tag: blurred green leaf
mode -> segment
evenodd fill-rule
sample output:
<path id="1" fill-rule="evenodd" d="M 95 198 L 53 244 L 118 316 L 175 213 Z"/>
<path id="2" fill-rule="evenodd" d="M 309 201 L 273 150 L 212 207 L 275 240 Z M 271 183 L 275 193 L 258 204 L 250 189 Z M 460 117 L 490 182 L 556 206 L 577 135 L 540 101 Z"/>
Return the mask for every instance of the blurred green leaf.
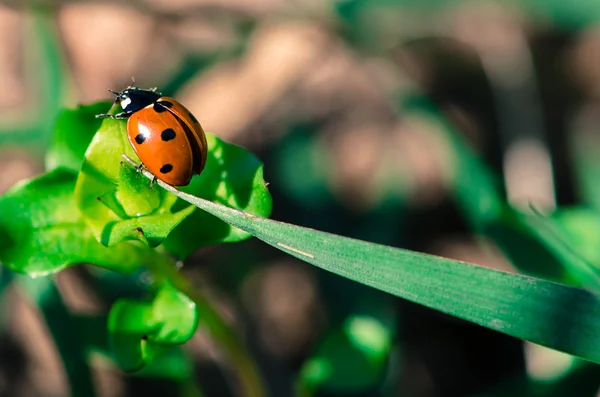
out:
<path id="1" fill-rule="evenodd" d="M 162 354 L 151 361 L 144 367 L 135 373 L 135 376 L 139 377 L 158 378 L 166 378 L 181 382 L 186 382 L 193 378 L 194 374 L 194 364 L 192 358 L 179 346 L 172 346 Z"/>
<path id="2" fill-rule="evenodd" d="M 600 279 L 585 261 L 583 257 L 579 255 L 567 246 L 567 238 L 561 230 L 557 230 L 555 223 L 552 219 L 541 216 L 521 213 L 511 208 L 506 205 L 503 215 L 485 229 L 485 234 L 492 238 L 519 270 L 531 275 L 566 284 L 578 286 L 600 286 Z"/>
<path id="3" fill-rule="evenodd" d="M 594 0 L 580 0 L 576 2 L 566 2 L 558 0 L 532 0 L 525 2 L 513 2 L 517 5 L 525 12 L 529 12 L 531 16 L 538 17 L 545 22 L 551 21 L 563 28 L 576 29 L 581 29 L 596 23 L 600 20 L 600 4 Z"/>
<path id="4" fill-rule="evenodd" d="M 267 217 L 271 214 L 272 200 L 263 177 L 263 167 L 261 162 L 244 148 L 223 141 L 211 134 L 207 134 L 209 153 L 205 169 L 202 174 L 193 178 L 189 186 L 181 189 L 191 194 L 257 215 Z M 202 246 L 224 242 L 238 242 L 251 237 L 251 235 L 228 224 L 203 211 L 196 211 L 173 230 L 165 241 L 165 248 L 181 257 L 187 256 Z M 182 200 L 178 200 L 173 209 L 187 208 L 188 204 Z"/>
<path id="5" fill-rule="evenodd" d="M 450 163 L 448 179 L 456 201 L 474 231 L 491 237 L 506 254 L 519 270 L 527 274 L 570 285 L 600 288 L 600 271 L 578 253 L 568 246 L 568 238 L 552 219 L 536 215 L 528 215 L 511 208 L 505 201 L 496 177 L 467 144 L 459 133 L 443 116 L 433 103 L 421 94 L 417 93 L 402 99 L 401 107 L 404 112 L 426 119 L 446 142 L 452 156 Z"/>
<path id="6" fill-rule="evenodd" d="M 16 278 L 18 284 L 25 292 L 27 297 L 40 311 L 58 352 L 69 382 L 70 391 L 72 396 L 87 396 L 92 397 L 96 395 L 91 372 L 88 362 L 87 351 L 84 346 L 81 330 L 63 301 L 53 279 L 49 277 L 35 279 L 28 277 L 21 276 Z M 31 339 L 30 343 L 40 343 Z"/>
<path id="7" fill-rule="evenodd" d="M 503 214 L 505 203 L 500 187 L 500 182 L 483 161 L 483 160 L 474 153 L 457 130 L 445 118 L 440 111 L 430 100 L 420 93 L 409 95 L 403 94 L 400 103 L 400 110 L 407 115 L 413 115 L 425 120 L 438 134 L 440 138 L 444 140 L 445 147 L 449 147 L 452 158 L 448 160 L 450 166 L 447 170 L 449 183 L 457 202 L 467 220 L 476 232 L 481 232 L 491 223 L 497 221 Z"/>
<path id="8" fill-rule="evenodd" d="M 138 377 L 161 378 L 165 378 L 180 382 L 187 382 L 192 378 L 194 366 L 191 357 L 178 346 L 171 347 L 163 354 L 150 361 L 147 366 L 134 374 Z M 74 323 L 72 328 L 77 331 L 84 346 L 84 350 L 88 356 L 92 353 L 100 354 L 108 358 L 112 358 L 108 334 L 108 316 L 80 315 L 74 315 L 72 319 Z M 131 349 L 131 346 L 126 345 L 124 349 Z M 135 340 L 139 343 L 139 338 L 135 338 Z"/>
<path id="9" fill-rule="evenodd" d="M 135 376 L 141 377 L 158 378 L 165 378 L 180 382 L 189 382 L 194 374 L 193 370 L 194 366 L 192 358 L 177 345 L 168 349 L 162 354 L 151 361 L 141 370 L 135 373 Z M 71 315 L 71 322 L 72 320 L 71 328 L 77 332 L 80 338 L 82 345 L 82 349 L 88 358 L 91 353 L 101 354 L 111 359 L 109 342 L 108 341 L 108 317 L 95 315 Z M 125 346 L 126 349 L 131 349 L 131 346 Z M 140 344 L 139 343 L 139 338 L 134 339 Z"/>
<path id="10" fill-rule="evenodd" d="M 600 247 L 597 242 L 600 241 L 600 213 L 597 209 L 582 207 L 573 207 L 571 208 L 562 208 L 555 212 L 552 217 L 563 232 L 573 250 L 588 260 L 598 268 L 600 268 Z"/>
<path id="11" fill-rule="evenodd" d="M 186 194 L 168 185 L 162 184 L 167 189 L 183 199 L 293 256 L 339 275 L 400 297 L 509 335 L 596 362 L 600 362 L 600 340 L 596 337 L 600 332 L 600 298 L 588 291 L 518 274 L 507 273 L 461 262 L 348 238 L 258 217 Z"/>
<path id="12" fill-rule="evenodd" d="M 150 348 L 146 347 L 147 341 L 143 340 L 140 334 L 120 332 L 109 334 L 109 343 L 112 355 L 112 357 L 122 370 L 126 372 L 133 372 L 139 370 L 152 361 L 152 354 L 148 351 Z"/>
<path id="13" fill-rule="evenodd" d="M 538 214 L 527 215 L 521 214 L 522 221 L 525 225 L 541 244 L 544 244 L 548 251 L 561 261 L 568 274 L 564 277 L 565 282 L 571 285 L 580 286 L 600 292 L 600 268 L 597 260 L 600 259 L 597 251 L 593 252 L 583 247 L 584 240 L 580 240 L 578 234 L 574 228 L 565 227 L 567 219 L 560 214 L 564 211 L 560 210 L 549 216 Z M 586 241 L 591 242 L 592 235 Z M 584 225 L 578 223 L 579 227 Z M 577 221 L 582 219 L 572 219 Z"/>
<path id="14" fill-rule="evenodd" d="M 83 221 L 81 214 L 75 205 L 73 194 L 76 177 L 71 171 L 60 168 L 40 177 L 27 181 L 23 181 L 16 185 L 0 198 L 0 261 L 11 270 L 35 276 L 53 273 L 73 264 L 90 263 L 128 273 L 138 268 L 144 263 L 153 259 L 157 254 L 145 247 L 124 243 L 108 248 L 96 242 Z"/>
<path id="15" fill-rule="evenodd" d="M 28 23 L 23 24 L 23 33 L 27 40 L 27 45 L 23 47 L 24 79 L 27 83 L 27 90 L 32 90 L 35 100 L 27 101 L 27 106 L 13 113 L 13 116 L 19 113 L 19 120 L 6 122 L 0 118 L 0 145 L 6 142 L 31 143 L 43 146 L 48 143 L 53 123 L 57 113 L 63 103 L 64 82 L 65 70 L 60 37 L 54 18 L 48 13 L 34 10 L 29 14 Z"/>
<path id="16" fill-rule="evenodd" d="M 167 283 L 160 287 L 154 299 L 149 302 L 139 302 L 126 299 L 121 299 L 114 304 L 110 312 L 108 327 L 110 334 L 111 349 L 118 364 L 126 371 L 137 371 L 152 361 L 155 357 L 168 350 L 169 345 L 182 344 L 192 337 L 198 325 L 198 311 L 195 304 L 192 300 L 172 286 Z"/>
<path id="17" fill-rule="evenodd" d="M 111 102 L 100 102 L 90 105 L 83 105 L 73 109 L 64 109 L 59 113 L 55 127 L 53 138 L 46 156 L 46 167 L 48 171 L 62 166 L 76 172 L 80 171 L 84 158 L 85 152 L 92 139 L 102 122 L 102 120 L 95 118 L 95 115 L 106 111 L 110 106 Z"/>
<path id="18" fill-rule="evenodd" d="M 575 187 L 582 203 L 587 206 L 600 210 L 600 185 L 598 182 L 600 178 L 600 139 L 597 133 L 595 124 L 586 123 L 580 122 L 575 124 L 567 136 L 570 140 L 568 145 L 570 157 L 575 173 Z"/>
<path id="19" fill-rule="evenodd" d="M 317 125 L 300 124 L 287 131 L 278 146 L 273 163 L 278 166 L 272 171 L 280 189 L 292 200 L 301 203 L 305 207 L 314 210 L 332 205 L 334 200 L 330 191 L 327 170 L 333 169 L 330 163 L 331 155 L 325 146 L 323 147 L 314 131 L 318 129 Z M 299 169 L 304 171 L 298 173 Z"/>
<path id="20" fill-rule="evenodd" d="M 85 314 L 74 314 L 70 317 L 73 323 L 73 328 L 77 330 L 81 337 L 81 341 L 84 347 L 82 348 L 88 356 L 94 353 L 100 353 L 108 356 L 107 321 L 107 315 Z"/>
<path id="21" fill-rule="evenodd" d="M 300 387 L 313 391 L 318 390 L 324 390 L 342 393 L 351 391 L 356 392 L 375 387 L 381 380 L 385 372 L 388 353 L 390 349 L 392 336 L 389 330 L 374 318 L 366 316 L 353 316 L 348 318 L 343 327 L 333 330 L 323 339 L 310 359 L 306 361 L 300 372 Z"/>

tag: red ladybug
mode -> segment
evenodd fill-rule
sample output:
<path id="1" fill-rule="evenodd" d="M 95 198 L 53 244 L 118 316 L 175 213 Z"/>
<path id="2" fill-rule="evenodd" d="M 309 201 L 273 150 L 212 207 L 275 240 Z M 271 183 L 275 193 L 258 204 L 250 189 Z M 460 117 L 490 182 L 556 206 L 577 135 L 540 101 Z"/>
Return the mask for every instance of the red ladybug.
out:
<path id="1" fill-rule="evenodd" d="M 155 176 L 154 183 L 157 178 L 166 183 L 175 186 L 187 186 L 194 174 L 200 174 L 205 165 L 207 154 L 207 144 L 205 134 L 200 124 L 193 114 L 177 101 L 171 98 L 163 96 L 154 89 L 142 89 L 131 86 L 120 92 L 109 91 L 115 95 L 115 102 L 120 102 L 123 112 L 114 115 L 100 114 L 95 117 L 106 117 L 116 119 L 128 119 L 127 126 L 128 138 L 134 150 L 145 167 Z"/>

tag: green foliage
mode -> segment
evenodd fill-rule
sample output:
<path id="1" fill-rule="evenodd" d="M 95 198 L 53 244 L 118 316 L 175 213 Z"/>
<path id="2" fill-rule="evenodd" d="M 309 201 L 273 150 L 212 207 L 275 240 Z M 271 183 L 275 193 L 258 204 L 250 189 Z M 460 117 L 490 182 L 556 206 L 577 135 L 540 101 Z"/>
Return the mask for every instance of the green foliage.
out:
<path id="1" fill-rule="evenodd" d="M 86 151 L 81 173 L 78 178 L 75 193 L 77 204 L 97 239 L 104 245 L 111 246 L 126 240 L 138 240 L 151 246 L 158 246 L 170 235 L 164 246 L 170 251 L 184 258 L 204 245 L 245 240 L 250 236 L 209 215 L 194 210 L 193 206 L 188 205 L 162 189 L 148 189 L 148 182 L 130 167 L 122 167 L 122 154 L 135 158 L 135 153 L 127 140 L 126 121 L 107 119 L 95 135 Z M 271 199 L 262 176 L 262 166 L 259 160 L 240 147 L 222 141 L 211 134 L 207 134 L 209 155 L 205 169 L 201 175 L 194 178 L 186 190 L 196 195 L 262 216 L 269 216 L 271 209 Z M 204 225 L 199 230 L 196 225 Z"/>
<path id="2" fill-rule="evenodd" d="M 566 286 L 541 279 L 489 269 L 461 262 L 357 240 L 258 217 L 183 193 L 172 187 L 162 185 L 185 200 L 279 249 L 302 260 L 344 277 L 403 298 L 506 334 L 600 363 L 600 344 L 596 336 L 600 333 L 600 322 L 596 315 L 600 310 L 600 298 L 585 290 Z"/>
<path id="3" fill-rule="evenodd" d="M 27 300 L 38 308 L 52 336 L 59 354 L 65 364 L 65 370 L 73 396 L 88 396 L 92 397 L 96 395 L 87 356 L 88 352 L 86 348 L 84 339 L 88 337 L 85 329 L 79 328 L 74 316 L 70 313 L 52 279 L 48 277 L 34 279 L 29 277 L 17 276 L 16 280 L 23 291 Z"/>
<path id="4" fill-rule="evenodd" d="M 63 109 L 59 114 L 55 125 L 53 138 L 46 155 L 46 169 L 51 170 L 59 167 L 63 167 L 71 170 L 76 173 L 80 171 L 83 161 L 85 152 L 102 121 L 101 119 L 96 119 L 95 115 L 103 112 L 110 106 L 110 102 L 100 102 L 88 105 L 81 105 L 74 109 Z"/>
<path id="5" fill-rule="evenodd" d="M 170 211 L 177 199 L 160 189 L 149 190 L 147 181 L 143 181 L 133 170 L 121 167 L 121 154 L 136 156 L 127 138 L 126 122 L 118 120 L 105 119 L 87 149 L 75 189 L 76 203 L 97 240 L 109 247 L 127 240 L 138 240 L 153 247 L 161 243 L 171 230 L 193 210 L 188 208 L 175 212 Z M 63 137 L 68 140 L 69 136 Z"/>
<path id="6" fill-rule="evenodd" d="M 210 310 L 207 302 L 199 297 L 192 300 L 168 280 L 180 277 L 167 270 L 175 266 L 168 253 L 186 256 L 198 248 L 207 244 L 241 241 L 251 236 L 210 215 L 202 213 L 162 188 L 149 189 L 149 181 L 133 168 L 122 163 L 124 154 L 135 156 L 126 136 L 126 122 L 96 119 L 94 115 L 106 110 L 108 103 L 103 102 L 63 111 L 59 116 L 46 162 L 49 172 L 36 178 L 17 184 L 0 198 L 0 262 L 10 269 L 33 277 L 54 273 L 74 264 L 87 263 L 124 273 L 132 273 L 147 267 L 155 274 L 155 296 L 149 303 L 120 298 L 112 307 L 108 321 L 110 354 L 125 371 L 136 371 L 146 367 L 149 374 L 161 372 L 165 362 L 182 359 L 181 352 L 175 347 L 191 338 L 198 326 L 200 307 L 206 313 L 209 327 L 223 328 L 220 317 Z M 188 190 L 205 197 L 267 217 L 271 210 L 271 198 L 262 176 L 262 165 L 255 157 L 240 147 L 226 143 L 209 134 L 208 138 L 210 154 L 205 172 L 194 179 Z M 176 234 L 168 243 L 155 250 L 173 230 Z M 101 348 L 101 341 L 94 332 L 90 343 Z M 235 339 L 228 335 L 230 346 L 237 346 Z M 198 225 L 202 225 L 201 233 L 197 232 Z M 181 222 L 189 217 L 189 223 Z"/>
<path id="7" fill-rule="evenodd" d="M 185 192 L 259 216 L 268 217 L 272 208 L 272 201 L 263 177 L 263 167 L 259 160 L 240 147 L 223 141 L 211 134 L 207 134 L 209 153 L 206 166 L 201 175 L 194 178 L 189 186 L 182 188 Z M 252 235 L 234 227 L 203 211 L 195 211 L 173 230 L 169 235 L 164 245 L 170 251 L 177 254 L 181 257 L 186 257 L 202 246 L 224 242 L 234 242 L 248 239 Z M 189 208 L 189 204 L 181 199 L 172 207 L 176 210 Z"/>
<path id="8" fill-rule="evenodd" d="M 594 208 L 562 208 L 549 217 L 510 208 L 495 174 L 477 157 L 443 115 L 417 91 L 407 95 L 403 86 L 398 108 L 402 115 L 416 115 L 440 131 L 450 155 L 448 185 L 471 230 L 494 241 L 518 269 L 529 276 L 504 273 L 467 264 L 347 238 L 265 219 L 273 207 L 259 160 L 245 150 L 208 134 L 209 158 L 205 171 L 181 192 L 166 186 L 148 189 L 149 180 L 123 161 L 122 154 L 136 158 L 127 140 L 125 121 L 94 119 L 95 114 L 107 111 L 109 101 L 60 112 L 46 159 L 47 174 L 19 183 L 0 197 L 0 261 L 10 270 L 32 276 L 53 274 L 73 264 L 84 263 L 104 267 L 90 271 L 103 292 L 110 290 L 104 301 L 116 301 L 108 316 L 82 318 L 69 314 L 51 278 L 28 279 L 1 271 L 0 294 L 14 278 L 41 312 L 63 360 L 73 395 L 94 395 L 87 357 L 91 350 L 110 355 L 125 371 L 137 371 L 138 376 L 165 376 L 182 382 L 193 376 L 193 365 L 178 345 L 186 342 L 201 324 L 241 373 L 240 379 L 254 391 L 261 389 L 254 366 L 229 327 L 220 319 L 212 304 L 174 269 L 172 255 L 183 258 L 205 245 L 241 241 L 254 235 L 280 250 L 338 275 L 492 329 L 600 363 L 599 323 L 600 299 L 580 286 L 598 291 L 600 254 L 596 247 L 600 231 L 597 145 L 583 144 L 575 158 L 583 201 Z M 373 317 L 353 314 L 327 332 L 298 374 L 298 383 L 307 394 L 323 391 L 343 394 L 368 390 L 381 383 L 389 358 L 393 329 Z M 332 5 L 338 15 L 340 32 L 357 49 L 381 53 L 414 33 L 414 27 L 398 24 L 399 19 L 449 6 L 438 0 L 345 0 Z M 48 19 L 36 18 L 31 31 L 43 48 L 32 48 L 41 60 L 36 66 L 39 104 L 22 126 L 0 126 L 0 141 L 46 141 L 48 128 L 61 102 L 63 68 L 60 61 L 60 48 Z M 315 141 L 303 130 L 276 154 L 277 172 L 297 178 L 281 188 L 305 207 L 316 209 L 335 206 L 324 170 L 331 166 Z M 519 9 L 564 27 L 578 28 L 598 21 L 600 8 L 590 0 L 576 6 L 553 0 L 519 5 Z M 217 51 L 209 57 L 192 58 L 166 88 L 174 91 L 220 56 Z M 556 385 L 597 378 L 597 367 L 585 363 Z M 147 300 L 120 298 L 122 291 L 147 296 Z M 146 284 L 138 282 L 144 271 L 155 281 Z M 561 395 L 553 385 L 544 385 L 549 395 Z M 238 56 L 241 44 L 224 57 Z M 588 384 L 590 396 L 598 387 Z M 370 229 L 363 235 L 376 236 Z"/>
<path id="9" fill-rule="evenodd" d="M 384 375 L 387 362 L 387 357 L 390 350 L 392 336 L 390 331 L 374 318 L 365 316 L 351 316 L 346 319 L 344 326 L 332 330 L 318 346 L 315 352 L 304 364 L 300 372 L 299 387 L 308 391 L 323 390 L 340 393 L 365 391 L 376 386 Z"/>
<path id="10" fill-rule="evenodd" d="M 113 306 L 110 313 L 108 326 L 110 333 L 110 340 L 115 359 L 124 370 L 129 371 L 139 370 L 151 361 L 155 355 L 164 351 L 171 345 L 184 343 L 192 337 L 198 324 L 198 311 L 195 303 L 168 283 L 162 285 L 151 302 L 140 302 L 124 299 L 117 301 Z"/>
<path id="11" fill-rule="evenodd" d="M 44 275 L 57 272 L 72 264 L 90 263 L 124 272 L 131 272 L 155 256 L 155 252 L 140 245 L 124 243 L 108 248 L 96 241 L 84 221 L 75 204 L 73 193 L 76 177 L 71 171 L 60 168 L 30 181 L 24 181 L 15 186 L 0 198 L 0 211 L 3 215 L 0 219 L 0 261 L 12 270 L 34 276 Z"/>
<path id="12" fill-rule="evenodd" d="M 468 146 L 460 135 L 433 104 L 420 93 L 416 92 L 402 101 L 400 105 L 403 112 L 424 118 L 435 125 L 451 150 L 453 170 L 449 178 L 454 197 L 474 232 L 483 234 L 493 239 L 512 261 L 515 266 L 524 273 L 569 285 L 600 289 L 600 270 L 589 260 L 594 258 L 584 256 L 570 245 L 569 231 L 552 218 L 524 213 L 509 206 L 503 198 L 495 176 L 483 162 Z"/>
<path id="13" fill-rule="evenodd" d="M 47 17 L 39 9 L 31 14 L 31 23 L 27 24 L 23 32 L 30 40 L 27 46 L 27 50 L 23 54 L 25 63 L 34 63 L 36 67 L 24 68 L 24 81 L 36 88 L 36 99 L 27 104 L 28 109 L 24 114 L 23 119 L 19 125 L 5 124 L 4 120 L 0 120 L 0 144 L 8 142 L 28 143 L 42 146 L 48 143 L 53 122 L 62 105 L 61 99 L 63 95 L 65 69 L 62 54 L 61 41 L 53 20 Z"/>

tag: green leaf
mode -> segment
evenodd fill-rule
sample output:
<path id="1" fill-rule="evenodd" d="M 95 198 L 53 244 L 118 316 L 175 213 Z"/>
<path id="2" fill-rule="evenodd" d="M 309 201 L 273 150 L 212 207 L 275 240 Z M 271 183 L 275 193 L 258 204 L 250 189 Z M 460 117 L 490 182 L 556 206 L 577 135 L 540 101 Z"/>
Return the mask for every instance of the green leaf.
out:
<path id="1" fill-rule="evenodd" d="M 112 246 L 127 240 L 137 240 L 152 247 L 160 244 L 172 229 L 195 209 L 189 206 L 174 212 L 170 210 L 177 199 L 160 188 L 150 189 L 148 182 L 129 167 L 122 167 L 122 154 L 136 156 L 127 138 L 126 122 L 119 120 L 105 119 L 86 151 L 81 172 L 78 177 L 75 192 L 76 201 L 96 239 L 106 246 Z"/>
<path id="2" fill-rule="evenodd" d="M 209 153 L 205 169 L 201 174 L 193 179 L 189 186 L 181 189 L 191 194 L 257 215 L 267 217 L 271 214 L 272 200 L 263 177 L 263 165 L 257 158 L 242 147 L 225 142 L 211 134 L 207 134 Z M 177 254 L 182 258 L 187 256 L 202 246 L 226 242 L 239 242 L 252 236 L 248 233 L 227 224 L 215 217 L 203 211 L 196 211 L 177 226 L 165 241 L 165 247 L 170 251 Z M 173 208 L 184 208 L 189 204 L 180 199 Z"/>
<path id="3" fill-rule="evenodd" d="M 178 344 L 184 343 L 192 337 L 197 327 L 198 321 L 198 314 L 195 303 L 191 299 L 181 292 L 168 284 L 165 284 L 159 291 L 153 302 L 152 311 L 152 316 L 153 320 L 161 325 L 156 334 L 149 334 L 149 340 L 156 342 Z"/>
<path id="4" fill-rule="evenodd" d="M 538 214 L 529 214 L 521 213 L 506 206 L 503 217 L 487 227 L 486 234 L 492 237 L 500 247 L 520 270 L 530 275 L 540 277 L 565 284 L 600 289 L 600 272 L 583 256 L 579 250 L 574 250 L 568 232 L 555 219 Z"/>
<path id="5" fill-rule="evenodd" d="M 182 349 L 178 346 L 166 349 L 165 353 L 157 357 L 151 361 L 141 370 L 134 374 L 139 377 L 160 378 L 164 378 L 179 382 L 187 382 L 192 379 L 194 366 L 193 361 L 189 355 Z M 82 350 L 89 357 L 91 353 L 101 354 L 108 358 L 112 358 L 108 341 L 108 318 L 106 315 L 72 315 L 70 328 L 76 331 L 83 345 Z M 125 346 L 126 349 L 132 346 Z"/>
<path id="6" fill-rule="evenodd" d="M 192 378 L 194 366 L 191 357 L 182 349 L 178 345 L 168 350 L 162 355 L 153 360 L 140 371 L 134 374 L 139 377 L 160 378 L 165 378 L 179 382 L 187 382 Z M 81 314 L 72 316 L 72 329 L 76 330 L 84 347 L 82 348 L 88 357 L 93 353 L 102 355 L 109 359 L 112 357 L 108 339 L 108 317 L 105 315 L 96 315 Z M 126 349 L 131 346 L 125 346 Z"/>
<path id="7" fill-rule="evenodd" d="M 104 112 L 110 106 L 110 102 L 99 102 L 91 105 L 79 106 L 74 109 L 63 109 L 59 114 L 56 123 L 52 142 L 46 156 L 46 169 L 51 170 L 60 167 L 64 167 L 76 172 L 80 171 L 84 158 L 84 154 L 94 135 L 100 126 L 103 120 L 95 118 L 95 115 Z"/>
<path id="8" fill-rule="evenodd" d="M 121 299 L 114 304 L 110 312 L 108 325 L 112 350 L 116 362 L 126 371 L 135 371 L 141 369 L 149 363 L 157 356 L 168 350 L 169 345 L 181 344 L 187 342 L 193 335 L 198 325 L 198 311 L 193 301 L 168 283 L 160 287 L 154 299 L 150 302 L 140 302 L 127 299 Z"/>
<path id="9" fill-rule="evenodd" d="M 600 271 L 600 251 L 597 244 L 600 238 L 600 213 L 596 208 L 576 207 L 571 208 L 562 208 L 555 212 L 552 216 L 557 228 L 562 231 L 566 241 L 574 252 L 587 259 L 595 272 Z"/>
<path id="10" fill-rule="evenodd" d="M 138 377 L 159 378 L 166 378 L 180 382 L 187 382 L 194 378 L 194 363 L 192 357 L 179 346 L 173 346 L 168 348 L 165 352 L 151 361 L 134 375 Z"/>
<path id="11" fill-rule="evenodd" d="M 600 276 L 599 257 L 597 252 L 592 252 L 591 247 L 593 247 L 592 236 L 588 237 L 587 242 L 591 244 L 584 248 L 585 239 L 580 239 L 577 231 L 569 225 L 579 227 L 584 225 L 578 223 L 584 212 L 577 214 L 568 212 L 564 214 L 565 210 L 559 210 L 550 217 L 539 214 L 527 215 L 523 214 L 522 218 L 532 235 L 536 236 L 538 241 L 545 245 L 548 251 L 558 258 L 567 273 L 563 281 L 571 285 L 592 289 L 596 292 L 600 292 Z M 592 213 L 588 213 L 589 218 L 588 223 L 594 218 Z M 564 215 L 576 215 L 572 218 Z M 571 220 L 575 221 L 572 225 Z"/>
<path id="12" fill-rule="evenodd" d="M 138 371 L 152 361 L 152 354 L 147 346 L 147 341 L 143 340 L 139 334 L 130 334 L 122 332 L 117 333 L 109 333 L 109 343 L 112 353 L 112 357 L 122 370 L 126 372 L 131 372 Z"/>
<path id="13" fill-rule="evenodd" d="M 387 357 L 391 344 L 392 335 L 385 326 L 370 316 L 353 316 L 348 318 L 343 327 L 332 330 L 318 346 L 315 353 L 304 364 L 300 372 L 300 387 L 312 390 L 325 390 L 341 393 L 350 391 L 355 392 L 373 387 L 381 381 L 385 372 Z"/>
<path id="14" fill-rule="evenodd" d="M 247 239 L 250 235 L 226 224 L 208 214 L 203 213 L 160 188 L 148 189 L 148 181 L 129 167 L 121 167 L 122 154 L 137 159 L 127 138 L 126 121 L 107 119 L 103 123 L 87 149 L 82 169 L 77 182 L 76 195 L 77 204 L 98 241 L 108 247 L 126 240 L 138 240 L 153 247 L 162 243 L 166 237 L 171 236 L 164 244 L 167 249 L 181 256 L 186 256 L 202 246 L 223 242 L 233 242 Z M 207 134 L 209 153 L 206 166 L 202 174 L 193 178 L 186 191 L 260 215 L 269 216 L 271 209 L 271 199 L 262 176 L 262 165 L 258 159 L 241 147 L 223 142 L 211 134 Z M 199 224 L 205 225 L 200 231 L 195 227 Z"/>
<path id="15" fill-rule="evenodd" d="M 293 225 L 258 217 L 186 194 L 168 185 L 162 184 L 164 188 L 176 194 L 181 198 L 285 252 L 302 260 L 339 275 L 400 297 L 509 335 L 600 363 L 600 298 L 588 291 L 518 274 L 508 273 L 447 259 L 348 238 Z"/>
<path id="16" fill-rule="evenodd" d="M 16 185 L 0 198 L 0 261 L 11 270 L 35 276 L 53 273 L 73 264 L 90 263 L 124 272 L 133 271 L 154 258 L 157 254 L 151 249 L 129 243 L 123 243 L 110 248 L 104 247 L 95 240 L 83 221 L 81 214 L 75 204 L 73 193 L 76 177 L 71 171 L 60 168 L 40 177 L 27 181 L 23 181 Z"/>

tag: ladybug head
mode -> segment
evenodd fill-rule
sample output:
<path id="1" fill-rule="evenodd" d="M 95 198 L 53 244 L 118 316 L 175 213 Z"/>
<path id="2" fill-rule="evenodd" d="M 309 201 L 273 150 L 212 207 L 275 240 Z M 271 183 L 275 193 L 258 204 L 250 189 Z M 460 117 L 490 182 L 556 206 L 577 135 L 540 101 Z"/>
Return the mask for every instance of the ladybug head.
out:
<path id="1" fill-rule="evenodd" d="M 152 90 L 145 90 L 130 86 L 121 92 L 117 92 L 110 90 L 115 96 L 115 102 L 119 102 L 124 112 L 128 114 L 131 114 L 157 101 L 162 95 Z"/>

